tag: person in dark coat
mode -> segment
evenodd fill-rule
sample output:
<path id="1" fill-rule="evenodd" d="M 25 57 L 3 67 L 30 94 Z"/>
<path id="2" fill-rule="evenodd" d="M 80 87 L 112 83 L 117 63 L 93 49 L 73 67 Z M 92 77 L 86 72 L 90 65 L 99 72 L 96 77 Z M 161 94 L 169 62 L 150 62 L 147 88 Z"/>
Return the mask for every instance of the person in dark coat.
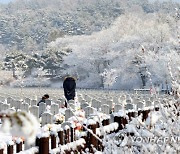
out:
<path id="1" fill-rule="evenodd" d="M 63 83 L 64 92 L 65 98 L 68 100 L 66 101 L 73 100 L 74 100 L 75 96 L 76 81 L 74 77 L 69 76 L 67 77 L 66 77 Z"/>
<path id="2" fill-rule="evenodd" d="M 49 98 L 49 95 L 47 94 L 46 93 L 38 103 L 37 106 L 39 106 L 39 104 L 43 102 L 44 104 L 45 102 L 45 100 Z"/>

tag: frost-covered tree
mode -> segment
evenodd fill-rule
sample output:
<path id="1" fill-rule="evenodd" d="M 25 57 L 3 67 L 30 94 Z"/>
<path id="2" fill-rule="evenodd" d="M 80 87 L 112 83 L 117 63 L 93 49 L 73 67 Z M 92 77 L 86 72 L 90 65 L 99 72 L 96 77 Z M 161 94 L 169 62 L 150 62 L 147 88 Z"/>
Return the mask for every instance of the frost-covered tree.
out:
<path id="1" fill-rule="evenodd" d="M 67 73 L 76 74 L 83 83 L 88 80 L 94 81 L 91 84 L 100 87 L 103 82 L 101 74 L 106 69 L 115 69 L 117 73 L 117 82 L 111 87 L 124 89 L 143 86 L 149 86 L 152 84 L 149 80 L 148 74 L 151 73 L 152 80 L 153 84 L 162 84 L 166 79 L 170 83 L 169 77 L 167 69 L 168 58 L 170 55 L 172 60 L 173 58 L 175 64 L 179 64 L 178 60 L 179 56 L 177 52 L 174 48 L 173 39 L 176 39 L 173 34 L 175 32 L 171 30 L 172 25 L 166 22 L 166 16 L 161 16 L 154 14 L 147 14 L 140 12 L 135 14 L 133 13 L 128 13 L 119 17 L 112 25 L 111 27 L 100 32 L 98 32 L 88 36 L 69 36 L 62 38 L 57 39 L 55 42 L 50 43 L 50 46 L 58 48 L 69 48 L 73 51 L 64 59 L 65 71 Z"/>

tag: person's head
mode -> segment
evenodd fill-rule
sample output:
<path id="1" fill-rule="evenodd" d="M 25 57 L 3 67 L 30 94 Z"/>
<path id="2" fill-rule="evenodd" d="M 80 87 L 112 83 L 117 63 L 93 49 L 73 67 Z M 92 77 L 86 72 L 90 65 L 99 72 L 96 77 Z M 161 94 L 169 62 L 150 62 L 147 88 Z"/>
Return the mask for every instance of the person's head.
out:
<path id="1" fill-rule="evenodd" d="M 47 95 L 46 93 L 43 97 L 46 99 L 50 98 L 49 97 L 48 93 Z"/>

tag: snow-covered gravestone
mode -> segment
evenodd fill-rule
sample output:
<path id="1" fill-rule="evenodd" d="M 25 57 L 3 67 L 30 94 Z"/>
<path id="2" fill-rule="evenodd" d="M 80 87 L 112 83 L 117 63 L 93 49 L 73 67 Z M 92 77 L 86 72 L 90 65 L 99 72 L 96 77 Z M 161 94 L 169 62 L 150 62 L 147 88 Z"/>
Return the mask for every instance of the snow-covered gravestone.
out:
<path id="1" fill-rule="evenodd" d="M 116 104 L 120 103 L 118 102 L 119 98 L 116 96 L 113 97 L 113 102 Z"/>
<path id="2" fill-rule="evenodd" d="M 66 109 L 65 112 L 65 121 L 66 121 L 71 117 L 74 115 L 72 111 L 70 109 Z"/>
<path id="3" fill-rule="evenodd" d="M 37 100 L 31 100 L 31 106 L 36 105 L 37 105 Z"/>
<path id="4" fill-rule="evenodd" d="M 46 105 L 51 105 L 52 102 L 50 101 L 52 100 L 46 99 L 45 101 Z"/>
<path id="5" fill-rule="evenodd" d="M 68 103 L 68 107 L 69 107 L 74 110 L 75 108 L 75 107 L 74 103 Z"/>
<path id="6" fill-rule="evenodd" d="M 51 113 L 54 115 L 58 114 L 59 110 L 59 108 L 58 104 L 52 104 L 51 107 Z"/>
<path id="7" fill-rule="evenodd" d="M 31 106 L 29 109 L 29 110 L 35 117 L 39 118 L 39 107 L 37 106 Z"/>
<path id="8" fill-rule="evenodd" d="M 21 106 L 22 102 L 20 101 L 15 101 L 14 104 L 15 109 L 17 110 L 21 108 Z"/>
<path id="9" fill-rule="evenodd" d="M 53 122 L 53 115 L 50 113 L 43 113 L 42 116 L 42 126 L 46 125 L 47 124 L 52 124 Z"/>
<path id="10" fill-rule="evenodd" d="M 109 108 L 112 109 L 113 102 L 114 101 L 108 100 L 106 102 L 108 106 L 109 104 Z"/>
<path id="11" fill-rule="evenodd" d="M 87 106 L 88 108 L 89 104 L 87 103 L 82 103 L 80 106 L 83 111 Z"/>
<path id="12" fill-rule="evenodd" d="M 152 102 L 150 101 L 146 101 L 145 106 L 147 107 L 151 107 L 152 106 Z"/>
<path id="13" fill-rule="evenodd" d="M 87 103 L 89 103 L 84 99 L 82 99 L 80 103 L 82 104 Z"/>
<path id="14" fill-rule="evenodd" d="M 20 109 L 23 111 L 27 111 L 28 113 L 29 109 L 29 104 L 28 103 L 24 103 L 22 104 Z"/>
<path id="15" fill-rule="evenodd" d="M 119 110 L 122 110 L 122 105 L 118 104 L 117 103 L 114 107 L 114 112 L 119 112 Z"/>
<path id="16" fill-rule="evenodd" d="M 74 100 L 69 100 L 68 103 L 71 104 L 71 103 L 74 104 L 75 103 Z"/>
<path id="17" fill-rule="evenodd" d="M 141 110 L 144 109 L 145 105 L 143 102 L 139 102 L 138 104 L 137 102 L 137 110 Z"/>
<path id="18" fill-rule="evenodd" d="M 130 103 L 126 104 L 126 110 L 133 110 L 134 109 L 134 105 L 132 104 L 128 104 Z"/>
<path id="19" fill-rule="evenodd" d="M 91 102 L 91 97 L 87 95 L 85 95 L 85 99 L 87 102 Z"/>
<path id="20" fill-rule="evenodd" d="M 131 104 L 132 103 L 131 99 L 127 99 L 126 102 L 126 104 Z"/>
<path id="21" fill-rule="evenodd" d="M 84 109 L 85 113 L 85 117 L 87 118 L 93 114 L 94 114 L 94 108 L 87 106 L 89 107 L 87 107 Z"/>
<path id="22" fill-rule="evenodd" d="M 98 110 L 101 106 L 101 102 L 95 99 L 92 99 L 92 104 L 91 105 L 92 107 L 97 109 Z"/>
<path id="23" fill-rule="evenodd" d="M 159 107 L 160 101 L 156 101 L 158 100 L 154 101 L 154 107 Z"/>
<path id="24" fill-rule="evenodd" d="M 72 123 L 68 121 L 66 121 L 61 124 L 61 128 L 64 129 L 64 127 L 68 125 L 70 128 L 72 125 Z"/>
<path id="25" fill-rule="evenodd" d="M 103 98 L 101 98 L 101 104 L 102 102 L 101 106 L 103 104 L 107 104 L 107 99 Z"/>
<path id="26" fill-rule="evenodd" d="M 43 114 L 46 108 L 46 104 L 42 102 L 40 103 L 39 104 L 39 116 L 41 116 L 42 112 Z"/>
<path id="27" fill-rule="evenodd" d="M 2 104 L 2 110 L 4 110 L 4 111 L 9 109 L 10 107 L 10 105 L 8 104 Z"/>
<path id="28" fill-rule="evenodd" d="M 59 108 L 65 107 L 64 106 L 64 102 L 63 102 L 59 100 L 55 102 L 57 103 L 56 104 L 60 105 L 59 106 Z"/>
<path id="29" fill-rule="evenodd" d="M 110 112 L 110 110 L 109 105 L 105 104 L 101 105 L 101 112 L 108 115 Z"/>
<path id="30" fill-rule="evenodd" d="M 29 104 L 30 106 L 31 99 L 30 98 L 26 98 L 25 97 L 24 102 Z"/>
<path id="31" fill-rule="evenodd" d="M 11 104 L 9 103 L 13 102 L 13 98 L 11 97 L 9 97 L 5 100 L 7 100 L 7 104 Z"/>
<path id="32" fill-rule="evenodd" d="M 2 108 L 3 103 L 1 101 L 0 103 L 0 111 L 4 110 L 3 109 L 3 106 Z"/>

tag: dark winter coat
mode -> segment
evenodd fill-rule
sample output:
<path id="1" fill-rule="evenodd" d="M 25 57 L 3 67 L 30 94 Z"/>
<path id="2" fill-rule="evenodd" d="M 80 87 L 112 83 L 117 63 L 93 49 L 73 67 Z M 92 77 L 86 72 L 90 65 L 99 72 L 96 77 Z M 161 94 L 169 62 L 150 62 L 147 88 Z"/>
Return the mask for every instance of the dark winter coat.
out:
<path id="1" fill-rule="evenodd" d="M 68 77 L 66 78 L 65 79 L 63 83 L 64 93 L 64 94 L 67 100 L 74 100 L 75 94 L 76 82 L 74 78 L 72 77 Z"/>

